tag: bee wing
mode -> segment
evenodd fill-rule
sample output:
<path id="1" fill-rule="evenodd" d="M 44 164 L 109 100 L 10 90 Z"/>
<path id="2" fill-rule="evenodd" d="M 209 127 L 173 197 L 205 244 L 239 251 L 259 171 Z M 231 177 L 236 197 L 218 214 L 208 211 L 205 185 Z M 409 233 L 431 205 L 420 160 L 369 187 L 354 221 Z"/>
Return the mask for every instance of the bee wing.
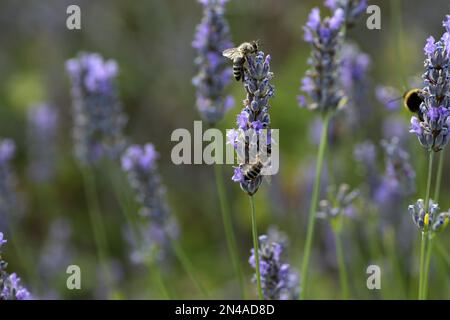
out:
<path id="1" fill-rule="evenodd" d="M 232 60 L 236 59 L 235 58 L 240 56 L 240 53 L 237 48 L 228 48 L 230 49 L 225 49 L 222 54 L 223 54 L 223 56 L 228 58 Z"/>

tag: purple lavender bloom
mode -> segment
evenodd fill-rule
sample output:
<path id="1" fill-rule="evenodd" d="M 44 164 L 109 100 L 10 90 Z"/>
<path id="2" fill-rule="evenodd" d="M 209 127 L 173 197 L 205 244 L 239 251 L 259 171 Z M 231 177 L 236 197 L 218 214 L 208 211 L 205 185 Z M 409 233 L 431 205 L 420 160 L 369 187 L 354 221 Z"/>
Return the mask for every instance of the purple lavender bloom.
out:
<path id="1" fill-rule="evenodd" d="M 17 179 L 11 163 L 14 156 L 16 148 L 13 140 L 0 138 L 0 228 L 6 229 L 9 224 L 13 222 L 16 223 L 19 219 L 23 217 L 24 211 L 19 200 L 19 195 L 17 192 Z"/>
<path id="2" fill-rule="evenodd" d="M 338 85 L 339 81 L 339 64 L 338 54 L 342 41 L 342 35 L 341 30 L 344 21 L 343 17 L 343 12 L 340 8 L 335 11 L 333 17 L 325 19 L 321 21 L 319 8 L 313 8 L 304 29 L 304 40 L 311 44 L 312 52 L 308 62 L 310 69 L 306 72 L 305 77 L 301 80 L 302 85 L 300 90 L 306 93 L 312 102 L 307 107 L 312 110 L 318 110 L 322 113 L 336 110 L 343 96 L 343 92 Z M 304 99 L 300 98 L 303 105 Z"/>
<path id="3" fill-rule="evenodd" d="M 381 144 L 385 152 L 385 172 L 382 183 L 379 189 L 384 193 L 387 193 L 391 195 L 398 194 L 406 196 L 412 195 L 415 191 L 415 179 L 416 175 L 414 170 L 410 163 L 410 157 L 408 153 L 400 147 L 398 138 L 394 137 L 389 141 L 383 140 Z"/>
<path id="4" fill-rule="evenodd" d="M 31 107 L 28 112 L 28 140 L 30 164 L 28 170 L 29 175 L 32 180 L 40 182 L 51 180 L 54 175 L 55 166 L 56 150 L 57 127 L 58 123 L 58 115 L 55 109 L 45 104 L 40 104 Z"/>
<path id="5" fill-rule="evenodd" d="M 297 273 L 293 271 L 289 264 L 283 262 L 283 254 L 285 250 L 286 244 L 285 242 L 276 242 L 272 235 L 269 232 L 269 235 L 261 235 L 259 238 L 259 261 L 262 291 L 265 300 L 290 300 L 297 299 L 299 294 L 299 277 Z M 249 259 L 249 263 L 254 269 L 256 266 L 255 254 L 254 249 L 251 249 L 251 255 Z M 256 275 L 252 281 L 256 282 Z"/>
<path id="6" fill-rule="evenodd" d="M 446 32 L 442 38 L 436 42 L 433 37 L 428 37 L 424 50 L 426 57 L 424 64 L 425 66 L 425 72 L 422 76 L 424 83 L 423 94 L 424 100 L 420 107 L 421 118 L 413 116 L 411 120 L 411 127 L 410 132 L 416 134 L 420 143 L 426 150 L 438 152 L 445 147 L 449 139 L 450 111 L 450 74 L 449 70 L 450 62 L 450 49 L 446 43 L 446 38 L 448 38 L 448 32 Z"/>
<path id="7" fill-rule="evenodd" d="M 230 33 L 228 24 L 224 16 L 224 6 L 227 0 L 199 0 L 203 7 L 203 18 L 201 22 L 197 27 L 197 31 L 192 46 L 197 50 L 198 56 L 195 62 L 199 69 L 198 73 L 193 79 L 193 83 L 197 90 L 197 107 L 203 119 L 210 124 L 214 124 L 223 118 L 224 114 L 234 105 L 233 97 L 225 95 L 225 89 L 231 80 L 232 71 L 228 66 L 228 60 L 222 55 L 222 51 L 233 46 L 230 40 Z"/>
<path id="8" fill-rule="evenodd" d="M 401 104 L 401 98 L 402 94 L 396 89 L 392 87 L 379 85 L 375 89 L 375 95 L 377 99 L 381 104 L 385 106 L 386 109 L 391 111 L 398 110 Z"/>
<path id="9" fill-rule="evenodd" d="M 370 56 L 361 52 L 357 45 L 353 44 L 345 44 L 342 49 L 340 75 L 342 87 L 345 91 L 348 100 L 346 106 L 346 115 L 345 119 L 349 122 L 349 127 L 362 127 L 367 123 L 367 119 L 370 119 L 371 110 L 373 109 L 368 98 L 368 91 L 369 83 L 367 74 L 371 64 Z"/>
<path id="10" fill-rule="evenodd" d="M 258 174 L 255 178 L 250 178 L 243 174 L 244 167 L 250 166 L 256 164 L 257 159 L 264 159 L 270 156 L 271 146 L 269 104 L 269 99 L 274 96 L 274 87 L 270 84 L 273 74 L 270 70 L 270 55 L 265 56 L 263 52 L 260 51 L 255 54 L 248 56 L 246 60 L 248 65 L 244 71 L 244 87 L 248 97 L 244 101 L 244 107 L 237 119 L 237 123 L 239 128 L 238 133 L 233 134 L 234 142 L 234 146 L 237 152 L 239 165 L 239 170 L 235 169 L 232 181 L 239 182 L 243 191 L 250 195 L 256 193 L 262 182 L 262 175 Z M 251 143 L 257 146 L 256 150 L 252 150 Z"/>
<path id="11" fill-rule="evenodd" d="M 127 238 L 133 247 L 133 251 L 131 255 L 133 261 L 139 261 L 143 262 L 150 252 L 149 248 L 157 248 L 160 257 L 169 246 L 170 239 L 176 237 L 178 233 L 178 226 L 176 221 L 170 213 L 165 197 L 166 191 L 161 181 L 161 178 L 158 172 L 156 161 L 158 154 L 152 144 L 147 144 L 144 146 L 133 145 L 127 148 L 122 157 L 122 169 L 127 174 L 130 185 L 136 194 L 136 198 L 141 206 L 140 215 L 143 221 L 138 227 L 138 230 L 129 230 L 138 232 L 138 234 L 128 234 Z"/>
<path id="12" fill-rule="evenodd" d="M 28 300 L 32 298 L 28 290 L 20 284 L 20 278 L 15 274 L 17 273 L 8 274 L 6 270 L 7 266 L 7 262 L 3 260 L 2 255 L 2 245 L 6 243 L 7 241 L 3 239 L 3 234 L 4 233 L 0 232 L 0 300 Z"/>
<path id="13" fill-rule="evenodd" d="M 123 134 L 123 130 L 127 121 L 118 98 L 115 82 L 118 72 L 117 63 L 113 60 L 105 60 L 97 53 L 80 53 L 77 58 L 71 59 L 66 62 L 66 69 L 72 82 L 72 90 L 74 125 L 75 154 L 82 163 L 93 164 L 105 156 L 111 158 L 117 158 L 125 146 L 125 140 Z"/>
<path id="14" fill-rule="evenodd" d="M 347 27 L 353 27 L 356 22 L 361 15 L 366 12 L 367 4 L 367 0 L 326 0 L 324 5 L 334 11 L 338 9 L 342 9 L 343 14 L 343 18 L 345 22 Z"/>
<path id="15" fill-rule="evenodd" d="M 409 205 L 408 210 L 413 220 L 417 227 L 420 231 L 424 232 L 428 231 L 433 224 L 435 220 L 439 213 L 439 205 L 431 200 L 429 205 L 428 212 L 425 207 L 424 199 L 418 199 L 414 205 Z"/>
<path id="16" fill-rule="evenodd" d="M 349 185 L 345 184 L 341 184 L 336 192 L 336 187 L 330 187 L 328 192 L 329 196 L 329 199 L 319 201 L 319 209 L 317 213 L 317 218 L 328 219 L 333 220 L 343 214 L 347 216 L 352 216 L 354 211 L 353 207 L 353 203 L 357 198 L 360 194 L 358 190 L 350 190 Z"/>

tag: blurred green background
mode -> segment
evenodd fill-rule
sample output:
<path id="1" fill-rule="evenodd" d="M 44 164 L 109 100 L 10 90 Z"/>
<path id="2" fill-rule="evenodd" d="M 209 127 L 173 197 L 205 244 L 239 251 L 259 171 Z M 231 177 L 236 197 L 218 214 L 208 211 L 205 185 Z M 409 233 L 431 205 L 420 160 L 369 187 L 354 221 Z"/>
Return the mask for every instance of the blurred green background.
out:
<path id="1" fill-rule="evenodd" d="M 153 142 L 160 155 L 159 166 L 168 194 L 170 209 L 180 222 L 182 247 L 186 250 L 198 276 L 214 298 L 239 298 L 233 270 L 227 251 L 214 181 L 213 168 L 207 165 L 173 165 L 170 159 L 172 131 L 177 128 L 193 129 L 193 121 L 200 118 L 195 106 L 195 90 L 190 81 L 197 71 L 194 64 L 195 52 L 191 45 L 196 26 L 201 18 L 201 7 L 195 0 L 83 1 L 48 0 L 28 1 L 1 0 L 0 8 L 0 136 L 13 138 L 18 146 L 14 164 L 18 177 L 18 186 L 24 200 L 26 215 L 20 224 L 21 243 L 30 253 L 35 276 L 29 277 L 11 249 L 4 250 L 10 269 L 16 271 L 35 296 L 45 296 L 50 292 L 41 284 L 38 267 L 34 268 L 42 254 L 52 218 L 59 216 L 67 217 L 73 226 L 70 241 L 73 253 L 70 263 L 79 265 L 83 271 L 83 290 L 68 291 L 65 287 L 65 268 L 56 271 L 52 287 L 59 298 L 100 298 L 95 249 L 87 216 L 82 181 L 72 157 L 70 84 L 64 68 L 65 61 L 81 51 L 98 52 L 106 58 L 116 59 L 120 68 L 118 82 L 121 100 L 129 117 L 126 133 L 134 143 Z M 288 260 L 295 269 L 300 267 L 309 204 L 310 172 L 314 167 L 316 148 L 309 135 L 315 114 L 298 107 L 296 99 L 311 48 L 302 40 L 302 29 L 311 8 L 322 5 L 322 1 L 290 0 L 232 0 L 225 6 L 234 44 L 259 38 L 262 50 L 272 56 L 271 68 L 274 73 L 275 97 L 271 102 L 272 127 L 280 129 L 280 173 L 259 190 L 255 197 L 259 232 L 264 233 L 272 224 L 288 234 L 290 241 Z M 377 145 L 382 136 L 381 121 L 387 117 L 399 116 L 408 124 L 410 116 L 403 108 L 391 113 L 375 100 L 373 88 L 379 84 L 392 86 L 404 91 L 404 80 L 415 76 L 419 82 L 423 67 L 423 46 L 428 35 L 441 36 L 442 21 L 450 6 L 447 0 L 421 1 L 368 1 L 381 7 L 382 30 L 368 30 L 365 26 L 366 15 L 347 36 L 372 58 L 369 78 L 372 86 L 367 103 L 373 107 L 375 115 L 368 129 L 348 130 L 346 140 L 328 157 L 333 160 L 339 157 L 344 165 L 338 168 L 336 180 L 357 187 L 366 180 L 356 169 L 352 151 L 355 144 L 370 138 Z M 346 249 L 353 298 L 415 298 L 418 257 L 418 242 L 407 253 L 391 255 L 383 234 L 377 234 L 369 240 L 380 245 L 380 254 L 367 259 L 363 251 L 367 240 L 355 236 L 372 221 L 365 216 L 367 209 L 363 204 L 359 207 L 358 218 L 349 221 Z M 27 166 L 32 161 L 27 154 L 26 109 L 38 102 L 47 102 L 57 107 L 60 114 L 56 178 L 47 185 L 27 180 Z M 145 271 L 136 269 L 127 262 L 127 246 L 120 231 L 124 221 L 105 174 L 99 173 L 99 190 L 103 215 L 106 221 L 112 262 L 116 265 L 120 290 L 119 298 L 162 298 Z M 324 258 L 334 251 L 326 245 L 327 223 L 318 221 L 309 294 L 313 298 L 334 299 L 340 297 L 337 266 Z M 248 291 L 255 297 L 255 287 L 250 281 L 252 270 L 247 262 L 252 244 L 248 198 L 231 179 L 232 169 L 230 165 L 226 170 L 226 189 L 230 204 Z M 430 283 L 430 298 L 450 299 L 449 269 L 444 256 L 435 253 Z M 203 298 L 175 259 L 166 276 L 167 282 L 178 298 Z M 424 152 L 414 136 L 409 135 L 409 151 L 417 176 L 417 198 L 424 194 L 425 174 Z M 237 103 L 218 127 L 232 129 L 244 95 L 241 85 L 234 82 L 229 87 Z M 368 264 L 378 264 L 384 269 L 381 292 L 366 290 L 366 270 Z M 80 5 L 82 14 L 82 31 L 66 29 L 66 7 L 71 4 Z M 391 265 L 399 261 L 405 265 L 405 254 L 411 258 L 405 267 L 414 276 L 406 278 L 410 291 L 403 293 Z M 440 208 L 450 207 L 448 160 L 444 172 Z M 447 231 L 438 240 L 448 248 L 449 235 Z M 405 204 L 405 210 L 396 214 L 411 221 Z"/>

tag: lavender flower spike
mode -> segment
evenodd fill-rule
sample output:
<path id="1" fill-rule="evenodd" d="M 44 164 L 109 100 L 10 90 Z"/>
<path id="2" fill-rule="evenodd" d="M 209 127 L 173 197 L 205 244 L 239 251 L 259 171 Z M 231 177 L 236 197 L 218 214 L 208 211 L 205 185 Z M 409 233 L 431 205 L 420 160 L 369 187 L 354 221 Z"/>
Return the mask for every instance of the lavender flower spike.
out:
<path id="1" fill-rule="evenodd" d="M 231 80 L 232 71 L 228 68 L 226 58 L 222 56 L 222 51 L 233 46 L 230 40 L 230 33 L 228 24 L 224 16 L 224 6 L 227 0 L 198 0 L 203 6 L 204 13 L 202 21 L 197 27 L 197 31 L 192 45 L 197 51 L 198 55 L 195 62 L 199 69 L 198 74 L 194 77 L 192 81 L 197 90 L 197 94 L 196 103 L 200 113 L 205 121 L 212 125 L 221 120 L 226 112 L 233 106 L 234 102 L 232 96 L 226 96 L 224 90 Z"/>
<path id="2" fill-rule="evenodd" d="M 31 296 L 27 289 L 23 287 L 20 283 L 20 279 L 15 273 L 9 274 L 6 272 L 7 265 L 6 261 L 3 260 L 2 255 L 2 246 L 7 243 L 2 232 L 0 232 L 0 300 L 26 300 L 31 299 Z"/>
<path id="3" fill-rule="evenodd" d="M 175 220 L 171 215 L 165 199 L 165 190 L 158 172 L 156 162 L 158 154 L 152 144 L 147 144 L 144 146 L 132 145 L 127 149 L 122 157 L 122 169 L 127 174 L 129 182 L 136 194 L 137 201 L 141 204 L 140 215 L 144 219 L 143 223 L 139 225 L 139 230 L 138 239 L 127 237 L 134 249 L 131 255 L 132 260 L 137 263 L 143 263 L 148 258 L 148 254 L 152 252 L 151 248 L 162 249 L 167 248 L 171 237 L 176 237 L 178 233 L 178 226 Z M 162 254 L 164 250 L 157 250 Z"/>
<path id="4" fill-rule="evenodd" d="M 6 138 L 4 139 L 0 138 L 0 227 L 6 229 L 9 224 L 13 222 L 16 223 L 18 219 L 22 217 L 24 213 L 21 206 L 16 188 L 17 181 L 16 180 L 16 176 L 11 164 L 13 158 L 15 154 L 16 147 L 14 141 Z"/>
<path id="5" fill-rule="evenodd" d="M 268 236 L 262 234 L 259 238 L 259 260 L 261 276 L 261 283 L 264 299 L 269 300 L 290 300 L 297 299 L 299 294 L 299 277 L 297 273 L 292 271 L 290 265 L 283 262 L 282 256 L 285 250 L 285 242 L 277 242 L 273 240 L 270 234 Z M 255 252 L 252 248 L 249 260 L 250 265 L 254 268 L 256 264 L 255 257 Z"/>
<path id="6" fill-rule="evenodd" d="M 244 107 L 237 117 L 238 130 L 229 135 L 229 139 L 234 139 L 234 141 L 228 141 L 236 148 L 239 167 L 235 168 L 232 180 L 240 183 L 241 189 L 250 195 L 255 194 L 262 182 L 262 176 L 259 172 L 256 176 L 245 174 L 249 168 L 258 168 L 261 172 L 268 163 L 264 163 L 261 159 L 265 160 L 270 156 L 271 148 L 270 121 L 269 108 L 270 110 L 269 99 L 274 96 L 274 87 L 270 84 L 273 74 L 270 70 L 270 55 L 265 56 L 263 52 L 259 51 L 254 55 L 248 55 L 247 58 L 248 67 L 244 70 L 244 87 L 247 93 L 247 97 L 244 101 Z"/>
<path id="7" fill-rule="evenodd" d="M 341 184 L 336 193 L 336 188 L 334 187 L 330 188 L 329 193 L 330 197 L 326 200 L 321 200 L 319 204 L 319 210 L 317 214 L 317 218 L 323 218 L 332 219 L 336 218 L 342 214 L 348 215 L 352 215 L 353 211 L 353 207 L 352 204 L 359 195 L 359 190 L 350 190 L 349 185 L 345 184 Z"/>
<path id="8" fill-rule="evenodd" d="M 344 12 L 341 8 L 337 9 L 332 17 L 327 17 L 322 21 L 320 17 L 320 12 L 318 8 L 313 8 L 310 14 L 308 21 L 304 27 L 304 40 L 311 44 L 312 50 L 308 63 L 310 67 L 302 80 L 302 84 L 300 90 L 306 93 L 312 102 L 307 107 L 312 110 L 317 110 L 324 114 L 336 110 L 344 95 L 339 85 L 340 79 L 339 71 L 340 63 L 338 55 L 343 40 L 341 31 L 345 21 Z M 303 104 L 307 104 L 306 100 L 304 96 L 300 96 L 298 101 Z M 307 105 L 299 105 L 304 108 Z"/>
<path id="9" fill-rule="evenodd" d="M 445 229 L 449 222 L 449 212 L 445 212 L 439 213 L 439 205 L 430 200 L 429 212 L 426 212 L 424 201 L 420 199 L 413 205 L 409 205 L 408 210 L 412 217 L 413 221 L 419 230 L 423 232 L 427 232 L 429 231 L 433 233 L 439 232 Z"/>
<path id="10" fill-rule="evenodd" d="M 438 152 L 444 148 L 449 140 L 450 112 L 450 46 L 449 41 L 450 35 L 447 31 L 439 41 L 435 41 L 433 37 L 429 37 L 424 48 L 425 55 L 427 56 L 424 63 L 425 67 L 425 72 L 422 76 L 425 86 L 422 91 L 424 100 L 420 107 L 421 117 L 412 116 L 411 121 L 411 125 L 410 132 L 416 134 L 420 143 L 426 150 Z"/>
<path id="11" fill-rule="evenodd" d="M 116 158 L 124 148 L 125 144 L 123 130 L 127 121 L 118 98 L 115 82 L 118 72 L 117 63 L 113 60 L 105 60 L 97 53 L 80 53 L 77 58 L 71 59 L 66 62 L 66 69 L 72 82 L 72 90 L 74 125 L 75 154 L 82 163 L 89 164 L 94 164 L 103 157 Z"/>
<path id="12" fill-rule="evenodd" d="M 361 15 L 365 13 L 367 6 L 367 0 L 326 0 L 325 5 L 329 8 L 334 11 L 339 8 L 344 11 L 345 21 L 346 27 L 353 27 Z"/>
<path id="13" fill-rule="evenodd" d="M 50 181 L 54 174 L 56 152 L 56 143 L 58 124 L 58 114 L 54 108 L 46 104 L 39 104 L 37 105 L 31 106 L 28 112 L 28 139 L 30 163 L 28 170 L 30 177 L 35 181 Z"/>

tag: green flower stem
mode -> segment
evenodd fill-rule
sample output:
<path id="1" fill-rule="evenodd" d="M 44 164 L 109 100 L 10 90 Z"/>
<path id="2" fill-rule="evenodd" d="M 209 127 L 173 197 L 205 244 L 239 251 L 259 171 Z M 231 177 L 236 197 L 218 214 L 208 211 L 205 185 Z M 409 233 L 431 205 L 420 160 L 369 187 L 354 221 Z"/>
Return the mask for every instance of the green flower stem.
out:
<path id="1" fill-rule="evenodd" d="M 425 201 L 425 207 L 428 214 L 429 208 L 429 202 L 430 198 L 431 184 L 433 167 L 434 151 L 430 151 L 429 154 L 428 172 L 427 181 L 427 185 Z"/>
<path id="2" fill-rule="evenodd" d="M 342 299 L 344 300 L 348 300 L 349 298 L 348 279 L 347 272 L 345 264 L 345 261 L 343 248 L 341 235 L 339 232 L 335 232 L 335 236 L 336 252 L 338 261 L 339 269 L 340 282 L 342 295 Z"/>
<path id="3" fill-rule="evenodd" d="M 302 290 L 301 291 L 300 299 L 304 299 L 306 294 L 307 289 L 308 271 L 315 224 L 317 207 L 320 188 L 321 178 L 323 163 L 327 142 L 329 122 L 331 118 L 331 114 L 327 114 L 324 118 L 322 130 L 321 135 L 321 139 L 318 152 L 317 160 L 317 164 L 314 185 L 309 213 L 307 233 L 306 240 L 304 248 L 304 254 L 301 271 Z"/>
<path id="4" fill-rule="evenodd" d="M 420 259 L 420 263 L 419 282 L 419 290 L 418 299 L 421 300 L 422 300 L 423 283 L 424 274 L 424 260 L 426 244 L 426 233 L 424 232 L 422 232 L 421 240 Z"/>
<path id="5" fill-rule="evenodd" d="M 191 262 L 187 256 L 185 252 L 176 239 L 171 239 L 171 242 L 172 248 L 177 258 L 181 264 L 183 268 L 190 278 L 191 280 L 202 294 L 207 298 L 209 299 L 210 297 L 208 292 L 205 288 L 198 280 L 196 277 L 194 271 L 193 273 L 194 268 Z"/>
<path id="6" fill-rule="evenodd" d="M 427 299 L 428 286 L 428 282 L 430 265 L 432 250 L 433 250 L 434 236 L 435 235 L 431 234 L 428 240 L 428 244 L 424 265 L 424 275 L 422 293 L 422 299 L 425 300 Z"/>
<path id="7" fill-rule="evenodd" d="M 241 291 L 242 297 L 244 300 L 246 296 L 245 289 L 243 272 L 241 266 L 234 233 L 232 224 L 231 219 L 230 211 L 226 197 L 222 173 L 221 167 L 218 165 L 214 165 L 215 176 L 216 184 L 220 205 L 224 229 L 229 253 L 238 281 Z"/>
<path id="8" fill-rule="evenodd" d="M 254 252 L 255 259 L 256 273 L 258 296 L 259 300 L 263 300 L 263 296 L 261 284 L 260 266 L 259 255 L 259 242 L 257 228 L 255 210 L 254 201 L 253 196 L 250 196 L 251 211 L 252 229 L 253 240 Z"/>
<path id="9" fill-rule="evenodd" d="M 98 258 L 103 272 L 104 272 L 107 290 L 111 293 L 111 276 L 106 262 L 107 254 L 107 244 L 106 235 L 102 219 L 96 186 L 95 178 L 93 170 L 87 165 L 80 165 L 80 170 L 83 180 L 85 193 L 91 225 L 93 231 L 94 239 L 96 245 Z"/>
<path id="10" fill-rule="evenodd" d="M 438 166 L 436 177 L 435 187 L 434 192 L 434 199 L 438 204 L 440 194 L 440 190 L 442 177 L 443 166 L 445 157 L 445 151 L 443 150 L 440 151 Z"/>

